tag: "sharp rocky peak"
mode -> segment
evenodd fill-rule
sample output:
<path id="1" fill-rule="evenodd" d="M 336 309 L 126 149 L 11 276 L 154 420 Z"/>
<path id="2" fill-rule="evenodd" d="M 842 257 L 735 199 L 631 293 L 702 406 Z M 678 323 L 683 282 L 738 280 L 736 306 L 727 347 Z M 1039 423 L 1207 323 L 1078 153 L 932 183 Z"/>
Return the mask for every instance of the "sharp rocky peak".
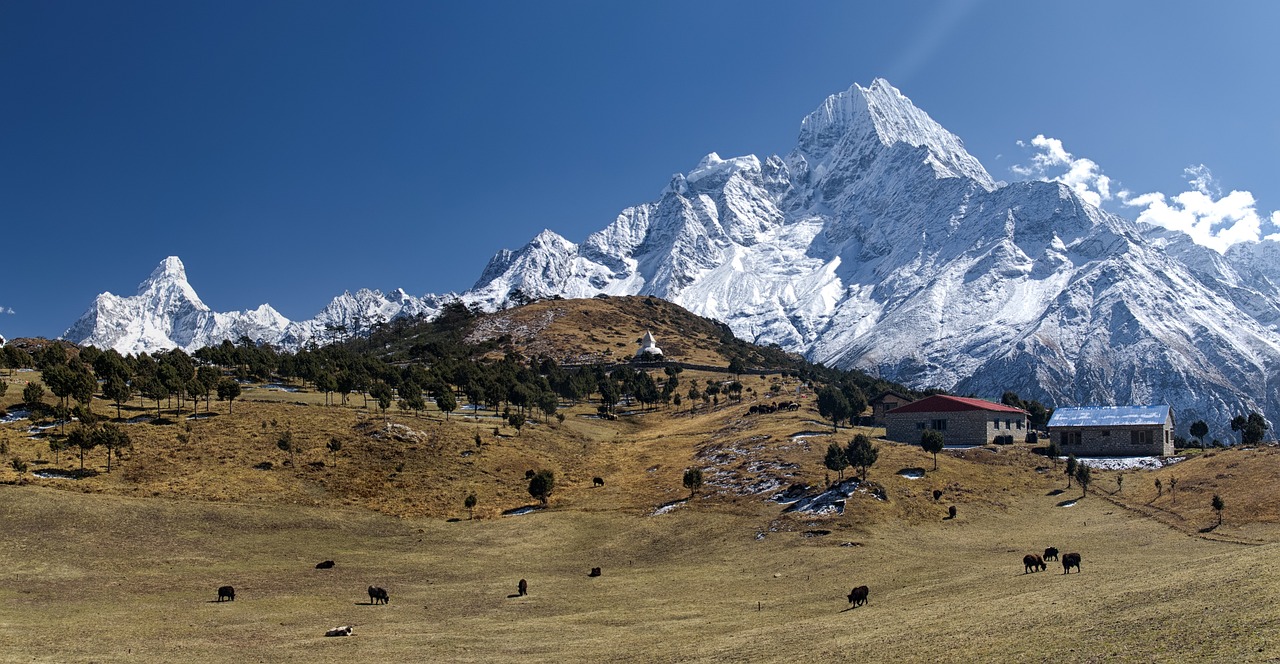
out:
<path id="1" fill-rule="evenodd" d="M 927 149 L 936 177 L 966 177 L 974 180 L 989 191 L 995 188 L 995 183 L 980 162 L 965 150 L 962 141 L 935 121 L 908 98 L 882 78 L 878 78 L 867 88 L 855 84 L 845 91 L 830 96 L 802 121 L 797 150 L 811 163 L 830 162 L 901 144 Z"/>

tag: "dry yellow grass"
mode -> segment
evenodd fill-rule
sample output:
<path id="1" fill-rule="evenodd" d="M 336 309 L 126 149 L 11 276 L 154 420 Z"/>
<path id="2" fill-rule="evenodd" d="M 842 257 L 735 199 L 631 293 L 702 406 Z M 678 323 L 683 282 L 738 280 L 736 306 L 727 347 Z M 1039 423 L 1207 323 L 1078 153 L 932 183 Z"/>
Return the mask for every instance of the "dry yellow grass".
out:
<path id="1" fill-rule="evenodd" d="M 1215 452 L 1154 473 L 1127 473 L 1124 492 L 1113 496 L 1114 474 L 1100 473 L 1090 495 L 1069 508 L 1058 505 L 1081 494 L 1022 446 L 946 451 L 933 472 L 932 457 L 916 447 L 880 442 L 881 458 L 868 474 L 889 500 L 856 493 L 843 516 L 795 516 L 746 489 L 769 481 L 821 485 L 828 474 L 820 463 L 828 442 L 848 443 L 854 430 L 835 433 L 810 410 L 749 417 L 746 402 L 694 413 L 661 411 L 626 416 L 615 422 L 589 418 L 590 405 L 571 409 L 563 426 L 537 424 L 493 436 L 494 419 L 393 414 L 390 435 L 382 418 L 354 407 L 321 406 L 319 394 L 252 392 L 216 417 L 173 425 L 130 425 L 138 447 L 113 472 L 82 480 L 36 479 L 1 470 L 0 511 L 5 536 L 0 546 L 0 661 L 495 661 L 721 661 L 869 660 L 892 661 L 1266 661 L 1280 657 L 1280 569 L 1268 483 L 1280 456 L 1273 450 Z M 523 472 L 541 466 L 557 471 L 551 511 L 499 518 L 499 510 L 531 503 Z M 1084 554 L 1082 574 L 1022 573 L 1021 556 L 1051 546 Z M 656 506 L 687 495 L 679 478 L 690 464 L 707 469 L 708 487 L 684 507 L 653 517 Z M 0 429 L 10 452 L 32 460 L 43 444 L 11 424 Z M 288 428 L 306 448 L 288 468 L 274 438 Z M 1206 502 L 1215 491 L 1228 501 L 1225 526 L 1204 535 L 1197 531 L 1215 520 Z M 872 588 L 870 604 L 846 611 L 845 593 L 861 583 Z M 368 584 L 389 588 L 390 606 L 366 606 Z M 478 520 L 443 521 L 467 515 L 461 499 L 472 490 L 479 496 Z M 355 623 L 356 637 L 326 640 L 325 628 Z M 332 435 L 345 439 L 335 467 L 322 446 Z M 218 604 L 215 589 L 227 583 L 237 586 L 237 602 Z M 520 577 L 530 579 L 531 596 L 508 599 Z M 914 466 L 931 470 L 920 480 L 896 474 Z M 103 454 L 95 450 L 85 466 L 105 471 Z M 1174 474 L 1181 479 L 1175 504 L 1166 487 Z M 1165 495 L 1154 501 L 1154 477 L 1164 477 Z M 339 562 L 333 571 L 312 568 L 324 558 Z M 958 519 L 944 519 L 948 505 L 958 506 Z"/>
<path id="2" fill-rule="evenodd" d="M 1192 538 L 1092 497 L 1071 508 L 1055 508 L 1057 498 L 1025 492 L 1008 509 L 967 507 L 955 521 L 859 524 L 851 517 L 820 520 L 833 534 L 818 538 L 771 528 L 778 512 L 758 502 L 723 512 L 710 500 L 658 517 L 564 509 L 540 514 L 481 521 L 400 520 L 363 511 L 126 498 L 68 493 L 33 487 L 0 487 L 0 508 L 9 534 L 0 555 L 8 579 L 0 591 L 0 659 L 7 661 L 345 661 L 372 658 L 388 661 L 615 661 L 787 661 L 855 657 L 873 661 L 1260 661 L 1280 655 L 1280 585 L 1274 545 L 1249 547 Z M 1084 553 L 1082 574 L 1022 573 L 1021 554 L 1050 543 Z M 873 588 L 869 605 L 848 611 L 844 593 L 859 583 Z M 364 588 L 373 583 L 391 591 L 389 606 L 368 606 Z M 325 640 L 325 628 L 355 623 L 355 637 Z M 235 603 L 214 603 L 216 587 L 229 583 L 238 589 Z M 530 596 L 510 599 L 519 578 L 530 580 Z M 312 568 L 322 558 L 339 562 L 333 571 Z M 585 575 L 595 565 L 605 570 L 599 579 Z"/>

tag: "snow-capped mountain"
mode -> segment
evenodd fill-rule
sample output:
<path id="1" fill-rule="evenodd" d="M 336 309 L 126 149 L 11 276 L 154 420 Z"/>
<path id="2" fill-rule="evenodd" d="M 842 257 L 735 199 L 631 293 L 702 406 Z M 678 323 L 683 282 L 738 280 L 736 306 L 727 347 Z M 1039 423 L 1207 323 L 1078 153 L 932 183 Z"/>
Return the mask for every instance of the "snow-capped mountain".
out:
<path id="1" fill-rule="evenodd" d="M 63 334 L 64 338 L 80 344 L 114 349 L 124 354 L 179 348 L 187 351 L 245 337 L 257 342 L 295 349 L 310 343 L 325 344 L 365 332 L 374 325 L 404 316 L 434 316 L 451 296 L 416 298 L 399 289 L 387 294 L 374 290 L 362 289 L 353 294 L 347 291 L 336 298 L 312 319 L 293 323 L 266 304 L 252 310 L 224 313 L 214 312 L 202 302 L 187 280 L 185 269 L 178 257 L 167 257 L 140 286 L 135 296 L 118 296 L 108 292 L 98 296 L 89 310 Z"/>
<path id="2" fill-rule="evenodd" d="M 1280 246 L 1273 242 L 1238 245 L 1224 255 L 1194 244 L 1186 236 L 1139 225 L 1096 208 L 1061 184 L 1040 182 L 997 184 L 963 144 L 884 80 L 833 95 L 802 121 L 797 147 L 785 157 L 705 157 L 691 172 L 675 175 L 656 201 L 625 209 L 611 225 L 577 245 L 547 230 L 517 251 L 495 255 L 465 300 L 496 308 L 515 290 L 532 297 L 588 297 L 599 293 L 655 295 L 729 324 L 740 337 L 793 350 L 831 366 L 861 368 L 918 387 L 937 387 L 994 398 L 1009 389 L 1054 405 L 1167 402 L 1174 407 L 1181 431 L 1198 418 L 1217 426 L 1249 408 L 1280 415 L 1280 333 Z"/>
<path id="3" fill-rule="evenodd" d="M 832 366 L 855 367 L 918 387 L 937 387 L 991 398 L 1009 389 L 1053 405 L 1170 403 L 1183 433 L 1196 418 L 1208 422 L 1215 436 L 1230 438 L 1222 423 L 1251 408 L 1276 419 L 1280 405 L 1280 244 L 1272 241 L 1235 245 L 1223 255 L 1194 243 L 1185 235 L 1134 223 L 1091 206 L 1063 184 L 1041 182 L 997 183 L 953 135 L 883 79 L 831 96 L 802 121 L 796 148 L 785 156 L 704 157 L 689 173 L 675 174 L 656 200 L 625 209 L 611 224 L 576 244 L 547 229 L 518 250 L 498 252 L 462 301 L 492 309 L 528 298 L 645 294 L 669 299 L 699 314 L 724 321 L 741 337 L 763 344 L 776 344 Z M 266 305 L 248 312 L 214 313 L 198 300 L 177 258 L 169 258 L 128 298 L 104 293 L 64 337 L 126 352 L 181 347 L 187 350 L 241 336 L 290 348 L 342 339 L 399 316 L 433 316 L 452 296 L 416 298 L 400 291 L 343 293 L 310 321 L 290 322 Z"/>

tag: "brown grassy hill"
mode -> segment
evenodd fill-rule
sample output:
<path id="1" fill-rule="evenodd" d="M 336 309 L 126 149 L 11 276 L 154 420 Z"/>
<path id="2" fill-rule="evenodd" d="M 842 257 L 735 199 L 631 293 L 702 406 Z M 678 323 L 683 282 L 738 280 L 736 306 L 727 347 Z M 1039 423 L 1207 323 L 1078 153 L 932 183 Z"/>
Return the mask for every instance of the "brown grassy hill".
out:
<path id="1" fill-rule="evenodd" d="M 727 366 L 726 341 L 739 351 L 748 346 L 726 336 L 727 328 L 711 320 L 697 316 L 677 305 L 654 297 L 634 296 L 618 296 L 576 300 L 545 300 L 486 316 L 477 322 L 468 339 L 475 343 L 509 336 L 508 345 L 531 357 L 548 356 L 563 364 L 579 364 L 625 362 L 632 358 L 645 331 L 651 330 L 667 359 L 686 363 L 719 366 Z"/>
<path id="2" fill-rule="evenodd" d="M 499 422 L 492 411 L 463 409 L 448 418 L 433 409 L 418 417 L 393 410 L 384 417 L 355 397 L 349 406 L 323 405 L 321 394 L 250 389 L 227 413 L 226 403 L 195 419 L 163 408 L 163 423 L 124 424 L 135 446 L 107 473 L 105 450 L 91 450 L 84 459 L 91 476 L 82 479 L 36 478 L 30 471 L 80 468 L 76 452 L 64 451 L 56 462 L 45 437 L 31 437 L 24 421 L 0 427 L 0 438 L 9 452 L 29 462 L 29 473 L 20 474 L 7 464 L 0 472 L 0 481 L 24 482 L 77 491 L 226 501 L 363 507 L 399 516 L 465 516 L 463 497 L 475 493 L 480 517 L 532 503 L 525 474 L 529 470 L 547 468 L 555 471 L 558 484 L 551 503 L 557 508 L 648 513 L 660 504 L 686 496 L 681 477 L 688 466 L 703 467 L 707 485 L 697 500 L 731 512 L 739 505 L 755 506 L 791 484 L 821 486 L 834 477 L 821 463 L 829 442 L 846 445 L 855 431 L 844 428 L 834 436 L 813 409 L 813 397 L 794 378 L 744 377 L 760 396 L 775 384 L 793 394 L 800 389 L 801 411 L 763 416 L 746 414 L 752 399 L 713 407 L 628 410 L 616 421 L 598 419 L 592 404 L 567 407 L 565 421 L 532 421 L 519 431 Z M 866 520 L 934 518 L 946 510 L 931 498 L 933 488 L 945 490 L 947 501 L 1008 505 L 1008 492 L 1046 485 L 1042 476 L 1028 469 L 1036 462 L 1024 448 L 1011 448 L 944 458 L 940 469 L 921 480 L 898 476 L 901 468 L 931 466 L 931 459 L 916 447 L 881 443 L 881 458 L 868 477 L 890 493 L 887 504 L 861 493 L 850 504 L 867 503 Z M 733 376 L 689 371 L 682 375 L 683 382 L 730 380 Z M 124 420 L 155 414 L 154 406 L 133 403 L 123 411 Z M 288 431 L 298 449 L 292 459 L 275 444 Z M 329 454 L 325 445 L 334 438 L 343 442 L 341 452 Z M 95 401 L 99 414 L 114 418 L 114 407 Z M 592 486 L 594 476 L 606 480 L 603 489 Z"/>
<path id="3" fill-rule="evenodd" d="M 1156 471 L 1125 473 L 1121 485 L 1116 484 L 1117 472 L 1104 473 L 1102 481 L 1095 483 L 1095 490 L 1116 502 L 1185 532 L 1208 538 L 1252 542 L 1280 542 L 1280 496 L 1273 489 L 1275 479 L 1280 476 L 1280 446 L 1257 447 L 1194 452 L 1185 460 Z M 1211 505 L 1214 494 L 1221 496 L 1225 504 L 1221 526 Z M 1160 491 L 1155 486 L 1155 480 L 1161 481 Z"/>
<path id="4" fill-rule="evenodd" d="M 215 401 L 213 416 L 190 420 L 166 406 L 163 424 L 129 424 L 136 447 L 107 474 L 103 451 L 93 450 L 84 463 L 94 474 L 78 480 L 34 477 L 30 470 L 79 468 L 74 453 L 54 464 L 45 439 L 30 436 L 26 421 L 0 425 L 1 457 L 30 461 L 27 474 L 0 467 L 1 566 L 9 579 L 0 589 L 0 661 L 425 661 L 788 661 L 858 657 L 876 661 L 1273 661 L 1280 656 L 1280 563 L 1274 552 L 1280 513 L 1269 487 L 1280 459 L 1276 448 L 1208 452 L 1156 472 L 1125 472 L 1124 491 L 1116 492 L 1115 473 L 1098 473 L 1088 497 L 1025 445 L 947 450 L 934 460 L 915 446 L 879 441 L 880 457 L 867 474 L 871 490 L 853 494 L 841 515 L 788 514 L 767 498 L 791 484 L 821 486 L 835 477 L 821 465 L 827 445 L 876 430 L 831 429 L 814 411 L 812 394 L 795 378 L 744 376 L 756 399 L 699 409 L 624 410 L 618 421 L 596 419 L 594 403 L 567 407 L 565 420 L 529 423 L 520 431 L 499 424 L 492 411 L 380 415 L 355 396 L 349 406 L 325 405 L 321 394 L 252 387 L 231 409 Z M 1022 573 L 1021 556 L 1050 545 L 1084 554 L 1082 574 Z M 500 511 L 530 504 L 525 471 L 552 468 L 558 480 L 549 511 L 501 518 Z M 747 413 L 775 384 L 802 409 L 762 416 Z M 655 508 L 690 496 L 680 479 L 690 465 L 705 470 L 703 491 L 666 514 Z M 873 588 L 869 605 L 850 610 L 843 594 L 860 583 Z M 1201 533 L 1216 521 L 1207 501 L 1216 492 L 1228 503 L 1223 526 Z M 389 606 L 365 606 L 368 584 L 390 589 Z M 685 371 L 681 383 L 731 380 L 725 373 Z M 291 462 L 275 443 L 286 430 L 301 447 Z M 217 604 L 214 589 L 229 582 L 238 588 L 237 602 Z M 324 628 L 355 623 L 352 639 L 324 639 Z M 126 407 L 125 419 L 153 412 L 154 403 Z M 475 492 L 477 520 L 468 520 L 462 499 Z M 530 596 L 509 598 L 520 578 L 530 580 Z M 95 399 L 94 410 L 114 418 L 114 407 Z M 313 569 L 324 558 L 339 561 L 328 573 Z M 344 444 L 335 456 L 324 447 L 335 436 Z M 12 405 L 22 390 L 11 388 L 0 404 Z M 927 469 L 917 480 L 899 471 Z"/>
<path id="5" fill-rule="evenodd" d="M 564 405 L 565 420 L 531 421 L 520 432 L 500 422 L 492 411 L 463 408 L 448 418 L 433 409 L 418 417 L 394 409 L 384 417 L 355 395 L 348 406 L 325 405 L 321 394 L 250 388 L 228 415 L 225 403 L 215 403 L 213 413 L 194 420 L 166 406 L 161 423 L 125 424 L 136 445 L 107 472 L 104 449 L 89 451 L 84 462 L 91 475 L 82 479 L 39 478 L 31 471 L 80 468 L 75 450 L 64 451 L 56 463 L 45 438 L 30 435 L 28 421 L 0 425 L 0 482 L 23 482 L 72 491 L 221 501 L 359 507 L 399 516 L 466 517 L 462 499 L 473 492 L 479 501 L 474 515 L 484 518 L 534 502 L 527 492 L 526 471 L 547 468 L 557 473 L 553 508 L 647 514 L 657 506 L 687 495 L 680 479 L 686 467 L 702 467 L 708 484 L 695 502 L 729 512 L 751 509 L 794 483 L 818 488 L 835 477 L 821 465 L 828 443 L 847 444 L 855 431 L 843 429 L 833 437 L 816 412 L 811 392 L 797 380 L 776 376 L 742 376 L 750 390 L 742 403 L 722 402 L 717 408 L 630 410 L 616 422 L 596 418 L 594 404 Z M 1280 500 L 1268 487 L 1280 471 L 1280 448 L 1207 451 L 1159 471 L 1125 472 L 1124 491 L 1117 491 L 1116 472 L 1097 472 L 1092 493 L 1195 536 L 1251 542 L 1280 541 Z M 848 515 L 834 520 L 846 526 L 935 519 L 949 504 L 1010 508 L 1020 500 L 1066 486 L 1058 470 L 1021 445 L 944 452 L 938 469 L 917 480 L 898 475 L 901 468 L 932 468 L 932 459 L 916 447 L 880 442 L 881 457 L 868 478 L 890 498 L 883 502 L 861 492 L 851 499 Z M 805 404 L 799 412 L 756 416 L 745 413 L 750 405 L 766 401 L 773 386 Z M 598 308 L 569 308 L 542 333 L 564 341 Z M 40 379 L 38 372 L 4 377 L 11 385 L 0 406 L 18 403 L 24 381 Z M 729 373 L 684 372 L 681 385 L 733 380 Z M 154 404 L 134 402 L 123 410 L 124 420 L 154 414 Z M 1218 493 L 1227 503 L 1222 526 L 1200 532 L 1217 522 L 1209 500 Z M 650 310 L 645 298 L 610 298 L 603 312 L 619 305 Z M 715 343 L 709 328 L 689 346 L 711 355 Z M 507 321 L 540 316 L 539 304 L 507 313 Z M 288 431 L 299 448 L 292 459 L 275 444 Z M 115 418 L 115 408 L 97 399 L 93 407 L 104 417 Z M 16 456 L 28 463 L 27 473 L 19 473 L 8 463 Z M 342 442 L 342 451 L 329 455 L 325 446 L 333 438 Z M 930 493 L 943 490 L 942 502 L 935 504 Z M 592 486 L 594 476 L 606 480 L 603 489 Z M 1160 478 L 1164 489 L 1158 498 L 1153 481 Z"/>

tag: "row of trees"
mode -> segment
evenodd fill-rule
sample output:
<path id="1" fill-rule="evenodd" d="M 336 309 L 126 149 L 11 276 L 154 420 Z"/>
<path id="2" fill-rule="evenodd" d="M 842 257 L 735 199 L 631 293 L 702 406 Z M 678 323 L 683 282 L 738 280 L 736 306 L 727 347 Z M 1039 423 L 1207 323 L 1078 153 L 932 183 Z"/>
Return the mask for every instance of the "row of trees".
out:
<path id="1" fill-rule="evenodd" d="M 191 357 L 179 350 L 160 353 L 123 356 L 114 350 L 100 351 L 91 347 L 83 349 L 78 357 L 69 357 L 59 344 L 50 344 L 38 354 L 36 364 L 41 367 L 43 383 L 31 382 L 24 389 L 24 402 L 36 409 L 40 409 L 46 388 L 58 401 L 52 412 L 57 419 L 70 419 L 72 400 L 87 409 L 95 393 L 99 392 L 116 406 L 117 419 L 121 418 L 121 407 L 136 395 L 139 399 L 154 400 L 158 418 L 161 414 L 161 404 L 167 400 L 171 408 L 176 397 L 179 414 L 188 401 L 194 413 L 200 399 L 205 399 L 207 411 L 211 396 L 216 393 L 219 399 L 231 401 L 240 395 L 240 385 L 213 366 L 196 366 Z"/>

